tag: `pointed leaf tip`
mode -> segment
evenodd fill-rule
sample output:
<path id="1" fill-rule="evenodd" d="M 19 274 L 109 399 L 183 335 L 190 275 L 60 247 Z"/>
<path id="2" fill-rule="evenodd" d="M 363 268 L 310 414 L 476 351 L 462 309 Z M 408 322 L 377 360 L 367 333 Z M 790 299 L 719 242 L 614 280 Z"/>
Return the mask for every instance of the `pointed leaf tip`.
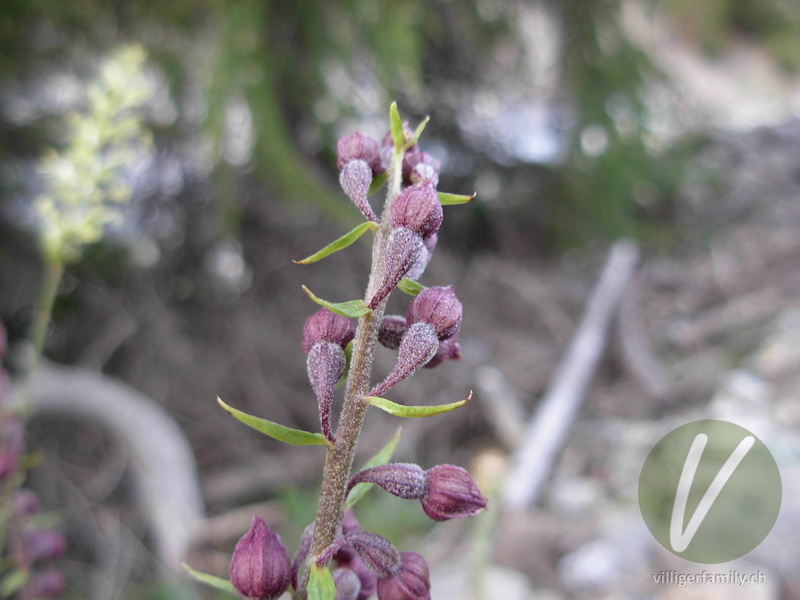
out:
<path id="1" fill-rule="evenodd" d="M 406 142 L 402 121 L 398 110 L 396 101 L 390 105 L 390 130 L 396 151 L 401 152 Z"/>
<path id="2" fill-rule="evenodd" d="M 401 291 L 411 296 L 417 296 L 426 287 L 413 280 L 407 278 L 403 278 L 398 284 L 397 288 Z"/>
<path id="3" fill-rule="evenodd" d="M 329 302 L 316 296 L 303 284 L 302 288 L 312 301 L 336 314 L 352 318 L 358 318 L 373 311 L 365 304 L 363 300 L 355 300 L 338 303 Z"/>
<path id="4" fill-rule="evenodd" d="M 430 116 L 426 116 L 420 124 L 419 124 L 409 140 L 407 142 L 404 147 L 406 149 L 410 148 L 416 144 L 423 131 L 430 120 Z"/>
<path id="5" fill-rule="evenodd" d="M 439 415 L 459 408 L 467 403 L 472 397 L 472 391 L 467 399 L 443 405 L 429 406 L 412 406 L 402 405 L 381 397 L 373 396 L 369 396 L 364 398 L 368 403 L 379 408 L 392 415 L 407 418 L 421 418 Z"/>
<path id="6" fill-rule="evenodd" d="M 448 205 L 455 205 L 464 204 L 469 202 L 475 198 L 477 194 L 475 192 L 471 195 L 462 195 L 446 193 L 442 192 L 438 192 L 439 201 L 443 206 Z"/>
<path id="7" fill-rule="evenodd" d="M 350 246 L 364 234 L 368 231 L 376 231 L 379 227 L 378 223 L 367 221 L 357 226 L 350 231 L 322 249 L 306 258 L 299 261 L 293 261 L 295 264 L 304 265 L 316 262 L 338 251 Z"/>
<path id="8" fill-rule="evenodd" d="M 229 593 L 237 597 L 239 596 L 235 588 L 229 580 L 195 570 L 190 567 L 187 563 L 181 563 L 183 567 L 192 578 L 218 590 Z"/>
<path id="9" fill-rule="evenodd" d="M 235 418 L 246 425 L 276 440 L 295 445 L 328 445 L 327 439 L 320 433 L 313 433 L 302 430 L 290 428 L 268 420 L 253 416 L 238 410 L 228 405 L 217 396 L 217 401 L 223 409 Z"/>

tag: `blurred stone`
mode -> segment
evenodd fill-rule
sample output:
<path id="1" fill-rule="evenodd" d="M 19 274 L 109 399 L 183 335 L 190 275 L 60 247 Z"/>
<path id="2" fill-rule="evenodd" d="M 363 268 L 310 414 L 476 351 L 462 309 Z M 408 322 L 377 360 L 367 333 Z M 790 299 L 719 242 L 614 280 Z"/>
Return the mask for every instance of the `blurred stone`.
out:
<path id="1" fill-rule="evenodd" d="M 534 597 L 533 589 L 528 578 L 519 571 L 491 564 L 481 568 L 465 568 L 462 560 L 436 566 L 431 573 L 431 600 L 451 600 L 456 598 L 460 600 L 479 600 L 483 598 L 503 598 L 503 600 L 530 600 L 535 597 L 540 598 L 538 594 Z M 560 596 L 553 594 L 551 599 L 560 600 Z M 483 587 L 483 593 L 478 593 L 481 583 Z M 477 578 L 478 574 L 482 574 L 482 583 Z"/>

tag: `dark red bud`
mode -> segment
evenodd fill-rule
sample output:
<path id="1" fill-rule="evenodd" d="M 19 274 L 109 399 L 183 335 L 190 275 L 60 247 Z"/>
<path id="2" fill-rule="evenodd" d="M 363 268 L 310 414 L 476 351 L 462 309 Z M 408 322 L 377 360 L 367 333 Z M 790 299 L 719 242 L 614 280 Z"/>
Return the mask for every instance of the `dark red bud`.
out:
<path id="1" fill-rule="evenodd" d="M 361 583 L 359 577 L 352 569 L 346 568 L 337 568 L 332 571 L 332 575 L 336 589 L 335 600 L 357 600 L 361 590 Z"/>
<path id="2" fill-rule="evenodd" d="M 398 353 L 398 361 L 390 374 L 370 392 L 370 396 L 380 396 L 394 386 L 410 376 L 419 368 L 428 362 L 435 354 L 438 348 L 439 342 L 434 328 L 426 323 L 413 323 L 408 329 L 401 342 Z"/>
<path id="3" fill-rule="evenodd" d="M 350 319 L 322 308 L 308 318 L 304 324 L 302 348 L 307 355 L 317 342 L 330 342 L 338 345 L 343 348 L 354 338 L 355 330 Z"/>
<path id="4" fill-rule="evenodd" d="M 433 368 L 448 360 L 461 358 L 461 352 L 460 347 L 455 336 L 439 342 L 439 346 L 436 353 L 430 361 L 423 366 L 426 368 Z"/>
<path id="5" fill-rule="evenodd" d="M 342 189 L 364 216 L 367 219 L 374 222 L 378 222 L 378 219 L 369 202 L 367 195 L 368 190 L 373 178 L 373 172 L 368 163 L 362 160 L 351 160 L 345 164 L 341 171 L 339 179 Z"/>
<path id="6" fill-rule="evenodd" d="M 345 567 L 353 571 L 358 577 L 360 581 L 360 591 L 357 600 L 366 600 L 375 594 L 377 583 L 377 576 L 370 570 L 353 550 L 349 548 L 342 548 L 335 554 L 334 559 L 336 565 L 340 567 Z"/>
<path id="7" fill-rule="evenodd" d="M 460 328 L 462 320 L 462 305 L 455 295 L 451 286 L 445 287 L 434 286 L 423 289 L 409 305 L 406 316 L 406 320 L 409 325 L 420 322 L 427 323 L 434 327 L 440 342 L 456 335 Z"/>
<path id="8" fill-rule="evenodd" d="M 430 600 L 430 583 L 429 572 L 426 562 L 422 556 L 414 552 L 400 552 L 400 567 L 395 575 L 389 578 L 379 579 L 377 587 L 378 600 Z"/>
<path id="9" fill-rule="evenodd" d="M 313 390 L 317 398 L 322 432 L 329 441 L 334 441 L 331 425 L 331 406 L 337 383 L 345 373 L 346 359 L 342 347 L 332 342 L 321 341 L 316 343 L 308 353 L 307 362 L 307 372 Z"/>
<path id="10" fill-rule="evenodd" d="M 18 472 L 19 462 L 19 455 L 14 452 L 7 451 L 0 454 L 0 483 L 4 482 Z"/>
<path id="11" fill-rule="evenodd" d="M 58 569 L 54 568 L 49 568 L 32 575 L 26 586 L 26 598 L 44 599 L 55 598 L 61 595 L 65 588 L 65 582 L 64 577 Z"/>
<path id="12" fill-rule="evenodd" d="M 389 221 L 392 227 L 406 227 L 426 239 L 438 231 L 443 221 L 443 210 L 433 183 L 430 180 L 405 188 L 392 202 L 389 208 Z"/>
<path id="13" fill-rule="evenodd" d="M 378 335 L 378 340 L 383 346 L 392 350 L 397 350 L 404 334 L 407 329 L 405 317 L 395 315 L 383 316 Z"/>
<path id="14" fill-rule="evenodd" d="M 31 564 L 37 562 L 49 562 L 60 558 L 66 550 L 67 544 L 63 536 L 57 532 L 52 530 L 33 530 L 26 532 L 24 539 L 24 550 L 27 564 Z"/>
<path id="15" fill-rule="evenodd" d="M 391 463 L 366 469 L 359 472 L 352 477 L 348 485 L 348 491 L 355 485 L 359 483 L 371 483 L 398 497 L 405 499 L 421 499 L 426 495 L 427 489 L 426 475 L 424 470 L 416 464 L 398 463 Z"/>
<path id="16" fill-rule="evenodd" d="M 446 464 L 433 467 L 426 472 L 427 485 L 428 493 L 422 500 L 423 509 L 430 518 L 436 521 L 473 516 L 486 508 L 487 500 L 481 493 L 476 483 L 472 477 L 465 469 L 452 465 Z"/>
<path id="17" fill-rule="evenodd" d="M 373 139 L 356 131 L 354 134 L 340 138 L 337 143 L 337 168 L 341 170 L 349 161 L 359 160 L 363 161 L 369 165 L 370 169 L 374 172 L 380 168 L 380 154 L 378 143 Z"/>
<path id="18" fill-rule="evenodd" d="M 399 227 L 392 230 L 386 243 L 385 256 L 385 270 L 383 279 L 378 289 L 368 303 L 369 308 L 374 309 L 387 297 L 418 259 L 423 251 L 424 245 L 421 236 L 404 227 Z"/>
<path id="19" fill-rule="evenodd" d="M 342 522 L 342 532 L 345 534 L 360 530 L 361 528 L 359 523 L 352 508 L 349 508 L 345 513 Z"/>
<path id="20" fill-rule="evenodd" d="M 250 529 L 237 543 L 232 556 L 230 570 L 230 580 L 237 592 L 246 600 L 272 600 L 284 593 L 290 584 L 292 571 L 288 555 L 278 535 L 271 531 L 264 521 L 254 514 Z"/>
<path id="21" fill-rule="evenodd" d="M 441 168 L 441 162 L 425 152 L 407 152 L 404 157 L 403 164 L 403 174 L 404 182 L 408 184 L 414 184 L 429 180 L 434 186 L 438 185 L 439 176 L 439 172 Z"/>

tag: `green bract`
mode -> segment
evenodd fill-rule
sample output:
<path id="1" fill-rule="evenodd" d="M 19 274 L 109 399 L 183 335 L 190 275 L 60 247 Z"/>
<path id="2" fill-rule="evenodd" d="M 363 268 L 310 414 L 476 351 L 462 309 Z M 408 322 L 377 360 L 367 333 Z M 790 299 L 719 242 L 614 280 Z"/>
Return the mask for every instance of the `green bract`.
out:
<path id="1" fill-rule="evenodd" d="M 283 442 L 295 445 L 326 445 L 329 443 L 321 433 L 314 433 L 287 427 L 268 420 L 250 415 L 231 407 L 225 403 L 218 397 L 217 400 L 224 410 L 241 422 L 258 431 L 268 436 Z"/>

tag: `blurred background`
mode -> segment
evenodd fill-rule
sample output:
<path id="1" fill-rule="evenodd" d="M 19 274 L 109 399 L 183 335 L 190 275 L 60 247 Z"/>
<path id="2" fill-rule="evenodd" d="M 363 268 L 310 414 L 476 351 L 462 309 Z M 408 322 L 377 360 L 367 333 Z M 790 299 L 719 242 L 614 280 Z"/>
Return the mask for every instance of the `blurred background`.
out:
<path id="1" fill-rule="evenodd" d="M 575 331 L 614 239 L 637 242 L 640 259 L 563 450 L 535 507 L 508 518 L 497 509 L 470 523 L 428 524 L 418 507 L 374 492 L 360 505 L 362 525 L 390 538 L 402 549 L 421 549 L 434 567 L 434 598 L 461 598 L 466 559 L 487 566 L 487 598 L 798 598 L 800 503 L 788 502 L 800 449 L 800 311 L 800 203 L 800 5 L 790 1 L 500 0 L 188 1 L 3 0 L 0 17 L 0 319 L 9 333 L 11 375 L 22 371 L 29 352 L 25 343 L 45 272 L 41 242 L 48 218 L 35 204 L 60 177 L 47 158 L 81 147 L 69 125 L 93 110 L 92 82 L 121 48 L 136 48 L 143 58 L 123 87 L 136 96 L 142 123 L 126 133 L 124 164 L 109 166 L 101 192 L 122 194 L 121 216 L 102 223 L 102 235 L 81 242 L 80 256 L 66 261 L 43 349 L 47 360 L 126 385 L 161 405 L 189 441 L 199 485 L 207 523 L 190 544 L 192 566 L 224 577 L 230 550 L 258 509 L 294 551 L 301 529 L 313 518 L 322 452 L 283 446 L 241 426 L 218 408 L 215 399 L 294 427 L 316 430 L 319 424 L 300 345 L 302 323 L 315 309 L 299 286 L 336 301 L 361 297 L 369 266 L 369 247 L 361 242 L 315 266 L 293 265 L 359 223 L 361 217 L 337 186 L 335 140 L 357 129 L 380 140 L 393 99 L 412 126 L 431 115 L 420 146 L 443 162 L 439 190 L 478 196 L 468 205 L 447 208 L 435 257 L 420 283 L 454 286 L 464 306 L 462 356 L 399 385 L 395 398 L 417 404 L 453 402 L 475 390 L 475 400 L 448 416 L 406 423 L 395 459 L 428 467 L 443 461 L 472 467 L 499 507 L 502 473 L 520 443 L 520 424 L 532 415 Z M 768 585 L 752 588 L 655 585 L 651 575 L 667 568 L 695 569 L 660 549 L 642 524 L 636 503 L 637 473 L 652 443 L 674 426 L 706 416 L 734 419 L 771 440 L 784 472 L 783 524 L 737 569 L 766 571 Z M 215 598 L 167 567 L 140 483 L 149 477 L 127 439 L 153 433 L 110 428 L 102 405 L 87 409 L 43 404 L 28 426 L 28 447 L 41 458 L 27 477 L 70 545 L 59 566 L 66 578 L 65 599 Z M 366 460 L 401 424 L 389 415 L 370 413 L 356 460 Z M 394 355 L 380 349 L 375 373 L 391 370 Z M 404 313 L 406 299 L 392 297 L 389 312 Z M 58 389 L 60 373 L 45 361 L 50 383 Z"/>

